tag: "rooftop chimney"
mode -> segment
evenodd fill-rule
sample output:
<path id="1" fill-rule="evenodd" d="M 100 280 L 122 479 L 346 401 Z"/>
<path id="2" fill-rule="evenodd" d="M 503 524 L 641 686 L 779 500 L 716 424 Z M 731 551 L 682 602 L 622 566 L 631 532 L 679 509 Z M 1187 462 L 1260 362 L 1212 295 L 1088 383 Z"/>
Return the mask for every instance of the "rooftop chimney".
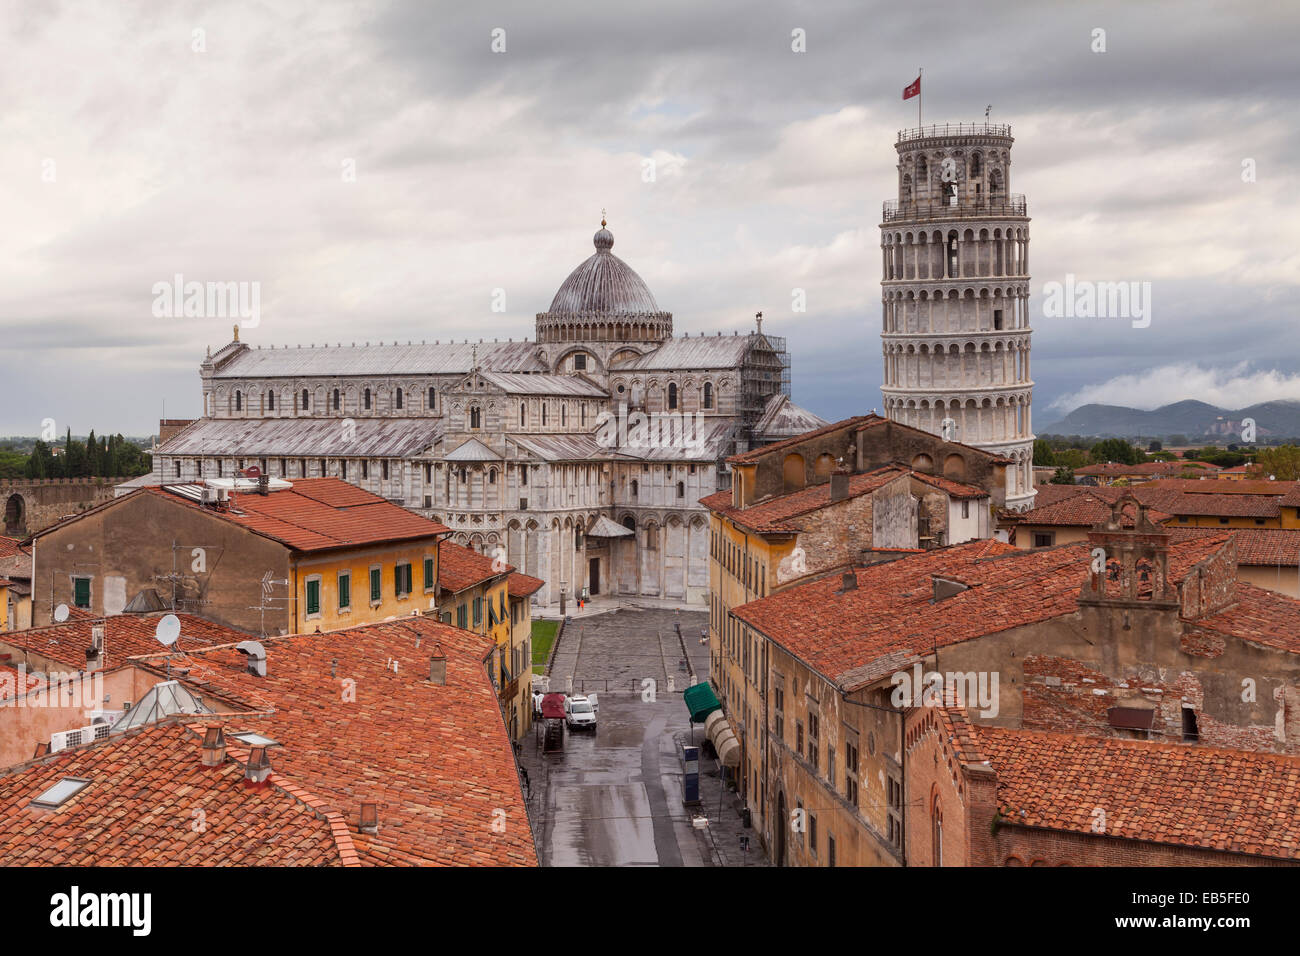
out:
<path id="1" fill-rule="evenodd" d="M 844 500 L 848 497 L 849 491 L 849 475 L 836 473 L 830 476 L 830 501 L 834 502 Z"/>
<path id="2" fill-rule="evenodd" d="M 429 677 L 429 682 L 440 686 L 446 684 L 446 670 L 447 660 L 440 644 L 435 644 L 430 658 Z"/>
<path id="3" fill-rule="evenodd" d="M 360 810 L 360 817 L 359 828 L 360 832 L 372 835 L 376 835 L 379 829 L 378 804 L 370 802 L 362 802 Z"/>
<path id="4" fill-rule="evenodd" d="M 268 748 L 264 746 L 253 746 L 250 751 L 249 757 L 245 767 L 245 787 L 259 787 L 264 785 L 271 771 Z"/>
<path id="5" fill-rule="evenodd" d="M 837 593 L 842 594 L 857 589 L 857 584 L 856 573 L 851 570 L 843 573 L 842 578 L 842 584 L 841 588 Z"/>
<path id="6" fill-rule="evenodd" d="M 223 764 L 226 756 L 226 744 L 223 731 L 220 725 L 206 725 L 201 748 L 201 764 L 206 767 L 216 767 Z"/>
<path id="7" fill-rule="evenodd" d="M 243 641 L 236 645 L 236 650 L 246 655 L 246 662 L 247 672 L 255 676 L 266 677 L 266 654 L 264 646 L 258 641 Z"/>

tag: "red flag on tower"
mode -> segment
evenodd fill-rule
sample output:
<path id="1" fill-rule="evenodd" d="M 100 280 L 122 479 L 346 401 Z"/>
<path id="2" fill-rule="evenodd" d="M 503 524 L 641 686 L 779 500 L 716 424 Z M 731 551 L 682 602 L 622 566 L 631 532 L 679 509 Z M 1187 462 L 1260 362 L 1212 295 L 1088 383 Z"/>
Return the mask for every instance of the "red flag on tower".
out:
<path id="1" fill-rule="evenodd" d="M 903 100 L 920 95 L 921 87 L 921 78 L 919 74 L 916 80 L 905 88 L 902 95 Z"/>

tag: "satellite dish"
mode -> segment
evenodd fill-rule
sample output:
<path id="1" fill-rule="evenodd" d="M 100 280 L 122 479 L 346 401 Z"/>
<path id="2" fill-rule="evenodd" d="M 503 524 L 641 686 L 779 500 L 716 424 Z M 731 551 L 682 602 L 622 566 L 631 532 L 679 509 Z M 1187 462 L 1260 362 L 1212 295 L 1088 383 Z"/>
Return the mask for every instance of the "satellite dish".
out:
<path id="1" fill-rule="evenodd" d="M 56 623 L 63 623 L 69 618 L 69 609 L 67 605 L 61 603 L 54 609 L 53 616 Z"/>
<path id="2" fill-rule="evenodd" d="M 179 618 L 173 614 L 167 614 L 159 620 L 155 633 L 156 639 L 165 646 L 170 646 L 175 643 L 179 636 L 181 627 Z"/>

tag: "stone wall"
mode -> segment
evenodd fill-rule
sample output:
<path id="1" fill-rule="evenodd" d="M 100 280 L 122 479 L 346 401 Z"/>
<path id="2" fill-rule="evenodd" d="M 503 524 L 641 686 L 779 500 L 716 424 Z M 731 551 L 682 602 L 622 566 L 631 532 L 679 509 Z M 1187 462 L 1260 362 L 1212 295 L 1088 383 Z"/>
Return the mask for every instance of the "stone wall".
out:
<path id="1" fill-rule="evenodd" d="M 0 503 L 4 508 L 4 534 L 12 536 L 22 536 L 32 534 L 50 527 L 66 516 L 79 513 L 113 498 L 115 485 L 128 480 L 128 477 L 95 477 L 87 478 L 16 479 L 0 481 Z"/>

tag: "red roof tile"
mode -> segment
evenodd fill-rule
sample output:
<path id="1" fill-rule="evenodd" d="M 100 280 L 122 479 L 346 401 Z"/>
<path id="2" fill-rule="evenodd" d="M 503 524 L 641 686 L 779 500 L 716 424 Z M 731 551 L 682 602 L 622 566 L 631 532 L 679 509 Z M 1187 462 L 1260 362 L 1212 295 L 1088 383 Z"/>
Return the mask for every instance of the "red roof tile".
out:
<path id="1" fill-rule="evenodd" d="M 444 541 L 439 545 L 438 558 L 438 587 L 454 593 L 514 571 L 514 566 L 508 565 L 498 568 L 494 559 L 452 542 Z"/>
<path id="2" fill-rule="evenodd" d="M 800 490 L 768 498 L 741 508 L 732 508 L 733 492 L 720 491 L 700 499 L 701 504 L 723 517 L 760 533 L 792 533 L 803 529 L 797 518 L 833 505 L 830 495 L 830 482 L 824 482 Z M 872 471 L 849 476 L 847 500 L 872 492 L 901 477 L 910 476 L 959 499 L 988 497 L 987 492 L 977 487 L 912 471 L 904 466 L 890 465 Z"/>
<path id="3" fill-rule="evenodd" d="M 1088 571 L 1089 544 L 1083 542 L 1037 551 L 1025 551 L 991 538 L 936 550 L 855 571 L 858 588 L 842 593 L 840 574 L 793 587 L 734 609 L 734 615 L 846 690 L 868 685 L 933 649 L 1073 612 Z M 1217 552 L 1229 538 L 1227 534 L 1194 538 L 1169 546 L 1170 581 L 1180 582 L 1191 566 Z M 968 584 L 968 588 L 935 604 L 932 600 L 935 576 Z"/>
<path id="4" fill-rule="evenodd" d="M 294 479 L 292 488 L 263 494 L 245 493 L 236 495 L 229 512 L 206 508 L 206 512 L 241 525 L 299 551 L 315 551 L 382 542 L 426 538 L 448 533 L 450 529 L 337 478 Z M 195 508 L 202 507 L 198 502 L 170 491 L 165 487 L 143 490 Z"/>
<path id="5" fill-rule="evenodd" d="M 511 572 L 507 580 L 507 584 L 509 596 L 513 598 L 520 598 L 530 596 L 542 588 L 546 582 L 541 579 L 518 572 Z"/>
<path id="6" fill-rule="evenodd" d="M 1057 526 L 1090 527 L 1110 520 L 1112 506 L 1119 496 L 1105 496 L 1096 494 L 1097 489 L 1075 485 L 1076 493 L 1067 497 L 1062 497 L 1053 502 L 1039 506 L 1019 514 L 1018 524 L 1040 526 Z M 1124 527 L 1133 527 L 1136 509 L 1131 503 L 1123 507 Z M 1156 523 L 1169 519 L 1171 515 L 1151 509 L 1147 511 L 1148 518 Z"/>
<path id="7" fill-rule="evenodd" d="M 1300 757 L 1144 741 L 980 726 L 975 729 L 976 741 L 996 772 L 999 812 L 1008 824 L 1092 834 L 1104 818 L 1104 836 L 1277 858 L 1300 859 Z"/>
<path id="8" fill-rule="evenodd" d="M 249 865 L 311 866 L 343 864 L 352 839 L 346 831 L 336 835 L 334 827 L 343 821 L 308 804 L 306 791 L 288 785 L 274 773 L 265 787 L 251 788 L 244 786 L 244 768 L 233 749 L 221 766 L 210 768 L 200 765 L 200 736 L 178 722 L 166 722 L 21 764 L 0 773 L 0 865 L 110 866 Z M 91 783 L 56 809 L 33 808 L 32 801 L 55 784 L 68 777 L 87 779 Z"/>
<path id="9" fill-rule="evenodd" d="M 21 696 L 35 687 L 41 686 L 42 682 L 33 676 L 26 668 L 20 669 L 9 663 L 0 662 L 0 701 Z"/>
<path id="10" fill-rule="evenodd" d="M 283 744 L 271 750 L 273 768 L 312 793 L 355 828 L 362 802 L 378 802 L 380 825 L 377 835 L 353 833 L 358 855 L 365 865 L 537 865 L 537 860 L 509 738 L 484 661 L 495 648 L 494 641 L 421 615 L 324 633 L 261 639 L 267 653 L 265 678 L 247 673 L 243 656 L 230 647 L 191 651 L 183 662 L 189 683 L 202 683 L 205 693 L 246 702 L 253 715 L 221 718 L 230 730 L 255 730 Z M 446 685 L 429 683 L 430 657 L 439 648 L 446 658 Z M 160 657 L 149 664 L 161 676 L 163 663 Z"/>
<path id="11" fill-rule="evenodd" d="M 92 644 L 92 628 L 101 622 L 105 627 L 104 659 L 101 666 L 105 669 L 113 668 L 136 656 L 158 654 L 162 648 L 154 636 L 159 620 L 165 612 L 139 615 L 127 614 L 98 619 L 78 609 L 79 614 L 65 623 L 0 633 L 0 643 L 42 654 L 76 670 L 86 668 L 85 650 Z M 177 650 L 189 650 L 233 643 L 251 638 L 249 634 L 187 613 L 180 613 L 181 635 L 175 646 Z"/>

